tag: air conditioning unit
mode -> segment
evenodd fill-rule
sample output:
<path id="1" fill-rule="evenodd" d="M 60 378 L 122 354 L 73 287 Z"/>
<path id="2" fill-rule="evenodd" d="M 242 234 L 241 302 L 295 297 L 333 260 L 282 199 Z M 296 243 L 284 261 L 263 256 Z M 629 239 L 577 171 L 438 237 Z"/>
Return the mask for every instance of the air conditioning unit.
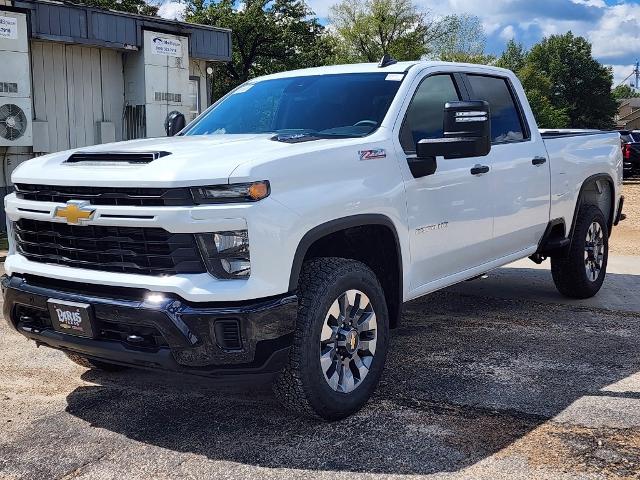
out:
<path id="1" fill-rule="evenodd" d="M 29 45 L 26 15 L 21 13 L 5 11 L 0 11 L 0 56 L 3 60 L 3 67 L 0 71 L 0 147 L 33 146 L 32 123 L 33 118 L 32 109 L 30 70 Z"/>
<path id="2" fill-rule="evenodd" d="M 30 98 L 9 98 L 5 97 L 0 99 L 0 146 L 29 146 L 33 145 L 32 127 L 32 107 Z"/>

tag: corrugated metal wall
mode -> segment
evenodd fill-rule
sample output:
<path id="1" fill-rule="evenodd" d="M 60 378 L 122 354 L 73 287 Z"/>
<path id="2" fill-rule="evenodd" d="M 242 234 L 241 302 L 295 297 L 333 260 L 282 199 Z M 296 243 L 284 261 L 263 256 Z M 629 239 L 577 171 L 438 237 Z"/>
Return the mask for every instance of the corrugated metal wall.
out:
<path id="1" fill-rule="evenodd" d="M 32 41 L 31 46 L 34 116 L 36 120 L 47 121 L 48 125 L 50 152 L 97 144 L 100 140 L 97 135 L 97 122 L 113 122 L 115 126 L 116 140 L 122 140 L 122 121 L 124 105 L 124 85 L 121 53 L 111 50 L 49 42 Z"/>

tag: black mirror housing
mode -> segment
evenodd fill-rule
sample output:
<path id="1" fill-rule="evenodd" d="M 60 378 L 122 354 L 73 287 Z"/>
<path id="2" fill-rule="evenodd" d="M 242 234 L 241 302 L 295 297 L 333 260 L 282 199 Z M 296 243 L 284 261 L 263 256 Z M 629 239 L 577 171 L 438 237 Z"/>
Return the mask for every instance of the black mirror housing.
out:
<path id="1" fill-rule="evenodd" d="M 491 148 L 491 119 L 489 103 L 483 101 L 446 102 L 444 109 L 444 137 L 437 139 L 424 139 L 417 142 L 416 150 L 418 158 L 424 158 L 441 156 L 446 159 L 459 158 L 479 157 L 489 155 Z"/>
<path id="2" fill-rule="evenodd" d="M 174 136 L 178 133 L 185 128 L 186 124 L 185 116 L 181 112 L 177 111 L 171 111 L 168 115 L 165 121 L 165 130 L 168 136 Z"/>

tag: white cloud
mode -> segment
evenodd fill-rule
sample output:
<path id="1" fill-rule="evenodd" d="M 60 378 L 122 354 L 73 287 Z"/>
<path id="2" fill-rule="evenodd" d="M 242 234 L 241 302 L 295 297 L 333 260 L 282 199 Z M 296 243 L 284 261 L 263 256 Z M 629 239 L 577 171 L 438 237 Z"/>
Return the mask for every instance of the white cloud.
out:
<path id="1" fill-rule="evenodd" d="M 160 6 L 157 14 L 161 17 L 169 19 L 176 19 L 180 20 L 184 19 L 185 12 L 186 8 L 185 4 L 176 1 L 172 1 L 164 1 Z"/>
<path id="2" fill-rule="evenodd" d="M 515 28 L 511 25 L 507 25 L 509 26 L 504 27 L 500 33 L 500 38 L 507 42 L 515 38 L 516 37 L 516 33 Z"/>
<path id="3" fill-rule="evenodd" d="M 630 55 L 637 55 L 640 42 L 640 5 L 634 4 L 621 4 L 613 6 L 607 8 L 607 12 L 593 29 L 588 32 L 588 38 L 593 42 L 593 52 L 596 57 L 615 58 Z"/>

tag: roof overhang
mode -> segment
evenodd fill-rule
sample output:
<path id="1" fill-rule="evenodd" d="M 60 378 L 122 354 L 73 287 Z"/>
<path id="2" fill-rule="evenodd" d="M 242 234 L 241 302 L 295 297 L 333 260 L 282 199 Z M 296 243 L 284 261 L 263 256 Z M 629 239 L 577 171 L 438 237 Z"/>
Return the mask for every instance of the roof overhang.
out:
<path id="1" fill-rule="evenodd" d="M 124 50 L 137 50 L 143 47 L 143 30 L 150 30 L 189 37 L 189 57 L 210 61 L 231 61 L 231 31 L 227 29 L 131 14 L 56 1 L 16 0 L 13 6 L 5 9 L 25 11 L 29 16 L 30 38 Z"/>

